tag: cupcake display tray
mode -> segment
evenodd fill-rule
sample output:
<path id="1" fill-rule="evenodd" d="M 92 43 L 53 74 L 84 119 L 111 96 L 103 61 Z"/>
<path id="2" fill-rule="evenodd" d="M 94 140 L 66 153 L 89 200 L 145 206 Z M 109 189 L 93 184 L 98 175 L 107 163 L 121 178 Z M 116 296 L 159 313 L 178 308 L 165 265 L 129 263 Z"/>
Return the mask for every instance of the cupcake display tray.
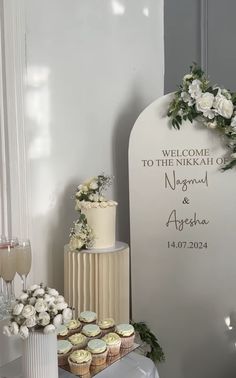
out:
<path id="1" fill-rule="evenodd" d="M 90 366 L 90 373 L 86 374 L 82 376 L 76 376 L 78 377 L 87 378 L 91 378 L 103 370 L 107 368 L 114 363 L 127 355 L 131 352 L 140 347 L 140 345 L 136 343 L 134 343 L 134 345 L 130 348 L 125 349 L 121 349 L 119 354 L 117 356 L 107 357 L 106 363 L 102 365 L 98 366 Z M 70 372 L 70 370 L 69 363 L 68 365 L 60 366 L 60 368 L 69 372 Z"/>

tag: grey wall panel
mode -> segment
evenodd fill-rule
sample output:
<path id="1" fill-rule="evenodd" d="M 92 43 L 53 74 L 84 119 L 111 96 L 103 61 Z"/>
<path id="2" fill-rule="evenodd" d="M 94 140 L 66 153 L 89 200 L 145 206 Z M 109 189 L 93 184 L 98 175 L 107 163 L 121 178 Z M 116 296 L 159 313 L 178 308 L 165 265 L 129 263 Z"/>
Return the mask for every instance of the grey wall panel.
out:
<path id="1" fill-rule="evenodd" d="M 201 57 L 201 28 L 200 26 L 201 0 L 164 0 L 164 16 L 165 50 L 165 93 L 167 93 L 175 90 L 178 83 L 180 83 L 182 77 L 186 72 L 193 61 L 200 63 Z"/>

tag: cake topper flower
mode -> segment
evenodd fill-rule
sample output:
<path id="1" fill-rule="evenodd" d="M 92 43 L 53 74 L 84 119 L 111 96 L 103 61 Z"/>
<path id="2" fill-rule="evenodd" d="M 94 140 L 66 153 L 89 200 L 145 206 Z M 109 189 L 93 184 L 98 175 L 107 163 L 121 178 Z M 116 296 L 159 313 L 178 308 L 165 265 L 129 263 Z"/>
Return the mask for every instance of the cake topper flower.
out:
<path id="1" fill-rule="evenodd" d="M 105 197 L 103 192 L 111 185 L 113 178 L 112 176 L 103 175 L 103 174 L 96 177 L 91 178 L 78 186 L 77 189 L 75 196 L 76 200 L 76 202 L 81 201 L 98 202 L 102 202 L 106 201 Z"/>
<path id="2" fill-rule="evenodd" d="M 39 330 L 43 331 L 43 333 L 47 334 L 55 332 L 57 327 L 62 323 L 66 323 L 72 319 L 72 311 L 68 306 L 63 296 L 59 294 L 57 290 L 46 287 L 42 285 L 33 285 L 18 298 L 15 305 L 11 311 L 9 324 L 3 327 L 3 333 L 7 336 L 18 335 L 23 339 L 25 339 L 29 336 L 29 332 Z"/>
<path id="3" fill-rule="evenodd" d="M 190 68 L 190 73 L 185 75 L 178 91 L 174 93 L 174 98 L 170 104 L 168 111 L 168 115 L 171 119 L 172 126 L 177 129 L 179 129 L 183 122 L 187 120 L 191 122 L 195 119 L 199 119 L 205 126 L 211 129 L 217 129 L 226 139 L 227 146 L 229 149 L 229 159 L 227 164 L 221 169 L 225 170 L 229 169 L 236 165 L 236 93 L 223 89 L 216 85 L 212 86 L 202 70 L 195 63 Z"/>

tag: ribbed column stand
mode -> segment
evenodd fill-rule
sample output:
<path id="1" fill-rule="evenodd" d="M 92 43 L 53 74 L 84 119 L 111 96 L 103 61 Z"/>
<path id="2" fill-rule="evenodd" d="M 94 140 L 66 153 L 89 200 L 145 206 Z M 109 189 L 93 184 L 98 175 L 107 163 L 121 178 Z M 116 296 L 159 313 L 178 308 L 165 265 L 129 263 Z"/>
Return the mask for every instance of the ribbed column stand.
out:
<path id="1" fill-rule="evenodd" d="M 82 311 L 88 310 L 95 311 L 100 319 L 111 317 L 118 323 L 129 322 L 129 292 L 130 288 L 129 279 L 129 248 L 127 244 L 123 243 L 117 243 L 116 247 L 105 252 L 101 252 L 101 250 L 85 251 L 69 251 L 67 244 L 64 250 L 64 291 L 66 300 L 70 306 L 75 308 L 76 316 Z"/>
<path id="2" fill-rule="evenodd" d="M 46 335 L 40 332 L 30 332 L 29 336 L 23 343 L 23 351 L 22 362 L 23 378 L 58 378 L 58 372 L 57 349 L 57 341 L 56 334 L 52 334 Z"/>

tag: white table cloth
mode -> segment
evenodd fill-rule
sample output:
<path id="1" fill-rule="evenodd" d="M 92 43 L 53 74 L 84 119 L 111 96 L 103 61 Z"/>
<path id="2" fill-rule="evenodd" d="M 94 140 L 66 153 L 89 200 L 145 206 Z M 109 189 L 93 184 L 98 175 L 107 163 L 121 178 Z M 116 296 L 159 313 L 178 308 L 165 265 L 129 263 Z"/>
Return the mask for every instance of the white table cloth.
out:
<path id="1" fill-rule="evenodd" d="M 96 375 L 97 378 L 119 378 L 123 377 L 128 378 L 159 378 L 159 376 L 156 367 L 150 359 L 133 352 L 127 356 L 116 362 L 108 368 L 101 372 Z M 21 358 L 18 359 L 0 368 L 0 378 L 23 378 L 21 374 Z M 75 376 L 59 368 L 59 378 L 71 378 Z"/>

